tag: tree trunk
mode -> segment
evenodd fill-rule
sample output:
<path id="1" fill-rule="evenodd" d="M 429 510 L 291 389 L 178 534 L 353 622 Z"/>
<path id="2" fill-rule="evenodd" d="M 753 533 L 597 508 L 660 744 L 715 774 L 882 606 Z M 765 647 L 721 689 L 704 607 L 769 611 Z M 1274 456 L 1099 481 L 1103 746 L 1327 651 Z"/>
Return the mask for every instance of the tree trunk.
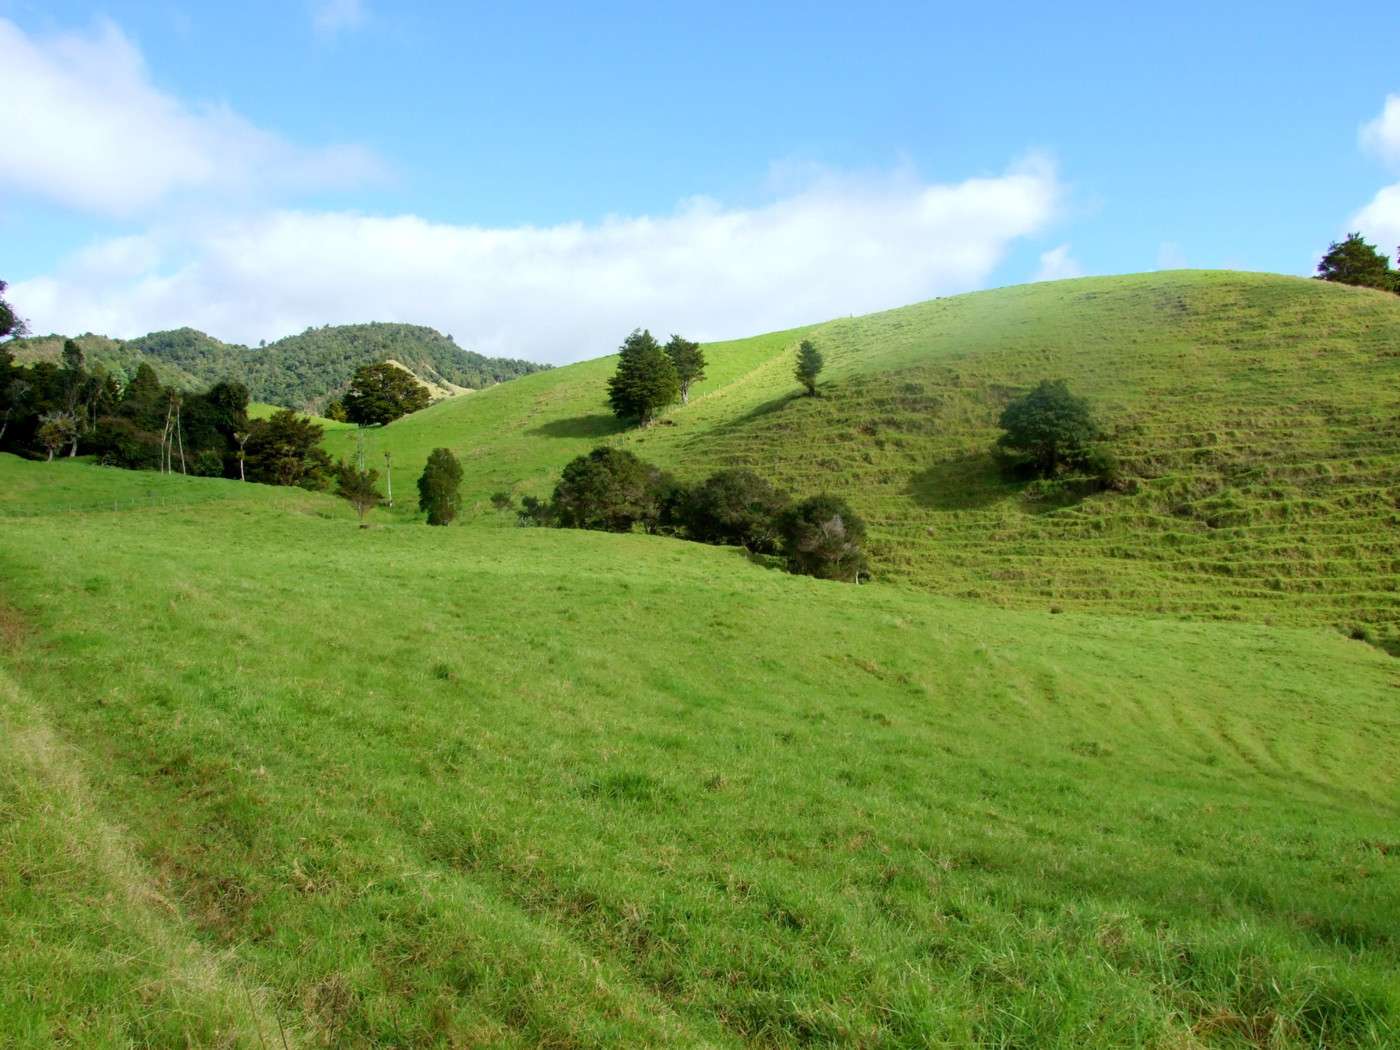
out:
<path id="1" fill-rule="evenodd" d="M 246 482 L 246 479 L 244 463 L 244 457 L 240 451 L 239 461 L 240 475 L 240 482 Z"/>
<path id="2" fill-rule="evenodd" d="M 54 448 L 51 446 L 47 446 L 47 457 L 46 462 L 51 462 L 53 458 L 54 454 Z"/>

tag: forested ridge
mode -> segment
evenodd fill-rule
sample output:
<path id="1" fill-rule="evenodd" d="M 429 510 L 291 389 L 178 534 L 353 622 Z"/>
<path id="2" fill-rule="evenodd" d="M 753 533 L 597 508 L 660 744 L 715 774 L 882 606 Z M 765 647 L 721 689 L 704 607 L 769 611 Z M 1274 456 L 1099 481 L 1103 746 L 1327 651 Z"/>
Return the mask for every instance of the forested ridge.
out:
<path id="1" fill-rule="evenodd" d="M 191 327 L 152 333 L 128 341 L 88 333 L 75 338 L 90 363 L 103 367 L 123 384 L 129 382 L 142 362 L 150 364 L 164 383 L 186 390 L 202 389 L 222 380 L 244 383 L 253 400 L 318 411 L 347 388 L 357 366 L 392 359 L 412 370 L 419 378 L 436 387 L 482 388 L 549 367 L 521 360 L 489 357 L 459 347 L 450 337 L 425 326 L 380 322 L 363 324 L 319 327 L 258 347 L 226 343 Z M 59 360 L 65 337 L 58 334 L 17 339 L 8 344 L 19 364 Z"/>

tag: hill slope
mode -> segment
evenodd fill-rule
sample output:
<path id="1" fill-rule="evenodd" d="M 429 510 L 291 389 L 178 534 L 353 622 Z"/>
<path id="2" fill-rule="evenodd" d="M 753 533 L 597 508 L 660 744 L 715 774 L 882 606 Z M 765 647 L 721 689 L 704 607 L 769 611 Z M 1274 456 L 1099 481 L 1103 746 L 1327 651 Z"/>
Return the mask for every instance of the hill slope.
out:
<path id="1" fill-rule="evenodd" d="M 711 373 L 686 406 L 646 432 L 623 432 L 606 410 L 604 385 L 612 358 L 562 368 L 407 417 L 376 435 L 410 481 L 434 445 L 449 446 L 465 460 L 468 489 L 480 508 L 494 489 L 544 494 L 566 460 L 601 442 L 618 442 L 687 478 L 729 465 L 750 466 L 802 494 L 828 489 L 846 494 L 871 523 L 877 575 L 944 593 L 1022 607 L 1153 613 L 1368 628 L 1394 645 L 1400 619 L 1400 298 L 1366 290 L 1280 276 L 1218 272 L 1176 272 L 1030 285 L 978 293 L 708 348 Z M 988 454 L 1001 406 L 1042 378 L 1063 378 L 1094 402 L 1138 490 L 1074 500 L 1039 499 L 998 475 Z M 821 398 L 796 398 L 791 351 L 802 335 L 813 337 L 828 358 Z"/>
<path id="2" fill-rule="evenodd" d="M 347 388 L 356 367 L 392 358 L 441 394 L 457 388 L 479 389 L 545 368 L 529 362 L 484 356 L 458 347 L 451 338 L 424 326 L 376 323 L 313 328 L 259 348 L 228 344 L 191 328 L 154 333 L 124 342 L 87 334 L 77 340 L 92 360 L 127 380 L 143 360 L 152 364 L 166 381 L 188 388 L 201 388 L 223 379 L 236 379 L 248 386 L 253 400 L 318 411 Z M 18 340 L 10 345 L 21 363 L 42 359 L 57 360 L 63 337 L 48 336 Z"/>
<path id="3" fill-rule="evenodd" d="M 1366 646 L 1317 631 L 1006 610 L 894 587 L 850 587 L 765 571 L 736 552 L 650 537 L 515 529 L 434 529 L 395 520 L 362 533 L 343 503 L 297 491 L 0 457 L 0 900 L 0 1027 L 15 1045 L 297 1045 L 692 1046 L 1383 1047 L 1400 1035 L 1397 664 Z"/>

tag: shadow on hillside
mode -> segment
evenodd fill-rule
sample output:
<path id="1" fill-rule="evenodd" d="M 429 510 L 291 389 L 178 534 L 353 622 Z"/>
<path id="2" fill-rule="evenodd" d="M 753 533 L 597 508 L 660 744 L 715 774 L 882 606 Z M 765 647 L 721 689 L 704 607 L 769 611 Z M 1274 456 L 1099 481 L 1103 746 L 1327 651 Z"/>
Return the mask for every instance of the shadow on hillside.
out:
<path id="1" fill-rule="evenodd" d="M 600 413 L 551 421 L 526 431 L 531 435 L 558 438 L 602 438 L 619 433 L 626 429 L 626 424 L 613 415 Z"/>
<path id="2" fill-rule="evenodd" d="M 768 400 L 754 407 L 748 411 L 716 425 L 709 432 L 711 436 L 724 436 L 741 431 L 750 424 L 780 411 L 793 402 L 801 400 L 805 396 L 799 391 Z"/>
<path id="3" fill-rule="evenodd" d="M 940 510 L 972 510 L 985 508 L 1015 493 L 1020 486 L 1003 478 L 993 457 L 988 453 L 977 453 L 935 464 L 911 476 L 905 493 L 919 506 Z"/>

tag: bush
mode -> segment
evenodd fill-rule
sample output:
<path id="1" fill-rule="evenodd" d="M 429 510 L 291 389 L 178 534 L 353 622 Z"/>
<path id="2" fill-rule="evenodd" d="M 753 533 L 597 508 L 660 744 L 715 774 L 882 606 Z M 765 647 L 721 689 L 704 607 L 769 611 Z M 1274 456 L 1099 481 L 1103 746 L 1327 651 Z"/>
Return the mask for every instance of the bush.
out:
<path id="1" fill-rule="evenodd" d="M 463 475 L 462 469 L 456 457 L 447 448 L 437 448 L 432 451 L 417 483 L 420 509 L 427 511 L 427 524 L 434 526 L 444 526 L 450 524 L 458 514 L 461 504 L 460 487 Z"/>
<path id="2" fill-rule="evenodd" d="M 856 582 L 868 570 L 862 547 L 866 532 L 865 524 L 843 499 L 830 495 L 819 495 L 802 501 L 782 513 L 778 520 L 782 551 L 790 571 L 820 578 Z"/>
<path id="3" fill-rule="evenodd" d="M 565 468 L 555 489 L 551 505 L 553 516 L 561 526 L 605 531 L 626 532 L 638 524 L 654 529 L 659 517 L 659 497 L 664 475 L 628 451 L 610 447 L 601 447 L 571 461 Z"/>
<path id="4" fill-rule="evenodd" d="M 512 509 L 514 505 L 514 497 L 508 492 L 503 490 L 495 492 L 491 495 L 490 500 L 494 509 L 501 511 Z"/>
<path id="5" fill-rule="evenodd" d="M 741 546 L 755 553 L 775 553 L 778 545 L 778 517 L 791 500 L 766 480 L 749 470 L 735 469 L 717 472 L 692 491 L 684 506 L 684 525 L 689 538 L 704 543 Z"/>
<path id="6" fill-rule="evenodd" d="M 518 519 L 519 525 L 526 526 L 548 527 L 556 524 L 555 516 L 551 505 L 546 501 L 542 501 L 532 495 L 522 496 Z"/>

